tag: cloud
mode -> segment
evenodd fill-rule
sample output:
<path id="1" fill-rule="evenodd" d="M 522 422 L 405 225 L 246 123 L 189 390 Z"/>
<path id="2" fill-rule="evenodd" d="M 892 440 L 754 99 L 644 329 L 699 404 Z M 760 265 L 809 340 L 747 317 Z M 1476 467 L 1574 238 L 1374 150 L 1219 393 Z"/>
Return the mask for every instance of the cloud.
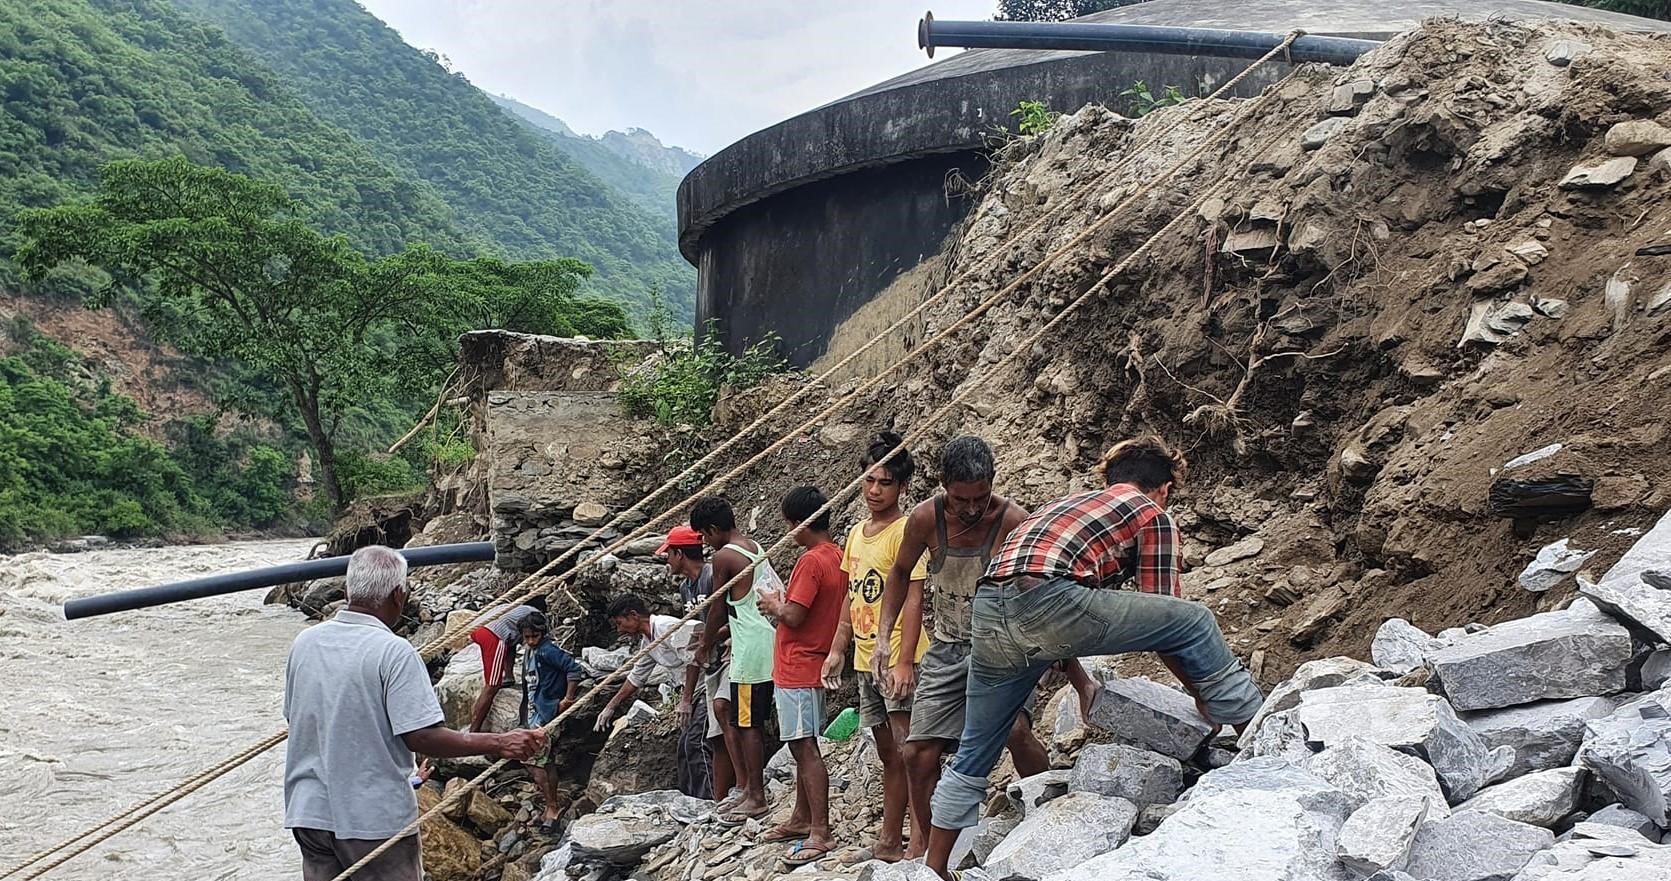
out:
<path id="1" fill-rule="evenodd" d="M 415 47 L 438 50 L 479 87 L 516 98 L 560 117 L 577 130 L 593 134 L 634 126 L 649 129 L 664 141 L 711 153 L 754 131 L 928 62 L 915 43 L 915 24 L 925 7 L 892 0 L 738 0 L 726 3 L 707 2 L 566 0 L 364 0 L 365 7 L 397 29 Z M 938 18 L 989 18 L 994 0 L 951 0 L 931 4 Z"/>

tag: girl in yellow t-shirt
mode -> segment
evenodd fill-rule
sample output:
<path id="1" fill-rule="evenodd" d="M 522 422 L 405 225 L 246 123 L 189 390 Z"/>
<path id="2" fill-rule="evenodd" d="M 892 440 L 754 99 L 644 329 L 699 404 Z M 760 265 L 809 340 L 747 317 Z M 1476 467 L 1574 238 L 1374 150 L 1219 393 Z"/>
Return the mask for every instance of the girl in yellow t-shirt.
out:
<path id="1" fill-rule="evenodd" d="M 904 856 L 901 828 L 909 796 L 905 765 L 899 750 L 908 737 L 911 696 L 888 697 L 872 672 L 872 655 L 876 647 L 884 581 L 897 558 L 906 522 L 899 500 L 914 473 L 914 462 L 907 450 L 884 462 L 884 458 L 903 441 L 896 433 L 882 432 L 863 457 L 863 497 L 870 516 L 849 531 L 842 565 L 849 582 L 849 597 L 822 672 L 826 688 L 838 688 L 846 666 L 847 648 L 852 645 L 852 668 L 857 671 L 861 723 L 872 729 L 883 767 L 884 813 L 874 857 L 891 862 Z M 911 574 L 913 586 L 919 589 L 927 577 L 926 554 Z M 927 842 L 928 829 L 913 819 L 913 842 Z M 890 640 L 893 662 L 901 651 L 898 624 Z M 926 634 L 914 648 L 918 661 L 929 647 Z M 927 811 L 911 810 L 913 818 L 927 815 Z"/>

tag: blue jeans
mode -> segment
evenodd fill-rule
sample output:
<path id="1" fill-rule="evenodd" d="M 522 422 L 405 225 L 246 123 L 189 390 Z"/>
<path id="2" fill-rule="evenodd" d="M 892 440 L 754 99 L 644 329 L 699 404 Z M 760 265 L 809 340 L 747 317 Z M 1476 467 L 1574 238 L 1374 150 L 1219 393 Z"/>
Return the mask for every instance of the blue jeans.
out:
<path id="1" fill-rule="evenodd" d="M 1201 604 L 1160 595 L 1086 587 L 1066 578 L 1051 578 L 1023 592 L 1010 583 L 980 585 L 973 603 L 973 643 L 964 728 L 956 758 L 937 785 L 931 809 L 935 827 L 958 830 L 976 824 L 989 777 L 998 760 L 1015 718 L 1048 667 L 1056 661 L 1094 655 L 1150 651 L 1176 658 L 1217 722 L 1235 725 L 1250 721 L 1264 700 L 1248 672 L 1231 652 L 1211 612 Z"/>

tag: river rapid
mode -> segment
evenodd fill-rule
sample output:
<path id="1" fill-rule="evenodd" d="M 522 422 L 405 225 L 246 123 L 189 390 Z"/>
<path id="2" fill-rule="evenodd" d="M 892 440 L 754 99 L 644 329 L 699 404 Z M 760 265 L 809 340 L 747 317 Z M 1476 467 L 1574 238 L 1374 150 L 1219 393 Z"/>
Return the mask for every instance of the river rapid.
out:
<path id="1" fill-rule="evenodd" d="M 0 872 L 37 850 L 97 823 L 282 729 L 283 670 L 288 646 L 307 621 L 288 606 L 263 607 L 263 590 L 72 622 L 63 621 L 58 605 L 68 598 L 303 559 L 313 540 L 285 540 L 144 549 L 100 550 L 77 554 L 30 553 L 0 558 Z M 299 875 L 295 846 L 282 827 L 282 745 L 45 876 L 62 881 L 121 881 L 125 879 L 272 879 Z"/>

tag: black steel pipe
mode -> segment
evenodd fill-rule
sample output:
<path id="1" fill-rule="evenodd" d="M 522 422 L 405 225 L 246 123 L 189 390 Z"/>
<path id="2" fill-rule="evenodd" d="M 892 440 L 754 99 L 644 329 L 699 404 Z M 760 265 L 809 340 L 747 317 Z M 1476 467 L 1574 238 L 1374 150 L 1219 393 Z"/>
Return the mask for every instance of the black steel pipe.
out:
<path id="1" fill-rule="evenodd" d="M 932 59 L 936 47 L 1056 50 L 1107 51 L 1245 58 L 1259 58 L 1288 38 L 1285 33 L 1119 24 L 1062 22 L 1058 23 L 973 21 L 938 21 L 928 12 L 919 24 L 918 43 Z M 1380 45 L 1378 40 L 1302 35 L 1295 40 L 1284 60 L 1349 65 L 1361 55 Z"/>
<path id="2" fill-rule="evenodd" d="M 344 575 L 350 557 L 338 556 L 292 563 L 74 599 L 64 603 L 65 619 L 71 620 L 155 606 L 295 582 Z M 412 567 L 471 562 L 491 561 L 495 557 L 493 542 L 472 542 L 404 549 L 399 551 Z"/>

